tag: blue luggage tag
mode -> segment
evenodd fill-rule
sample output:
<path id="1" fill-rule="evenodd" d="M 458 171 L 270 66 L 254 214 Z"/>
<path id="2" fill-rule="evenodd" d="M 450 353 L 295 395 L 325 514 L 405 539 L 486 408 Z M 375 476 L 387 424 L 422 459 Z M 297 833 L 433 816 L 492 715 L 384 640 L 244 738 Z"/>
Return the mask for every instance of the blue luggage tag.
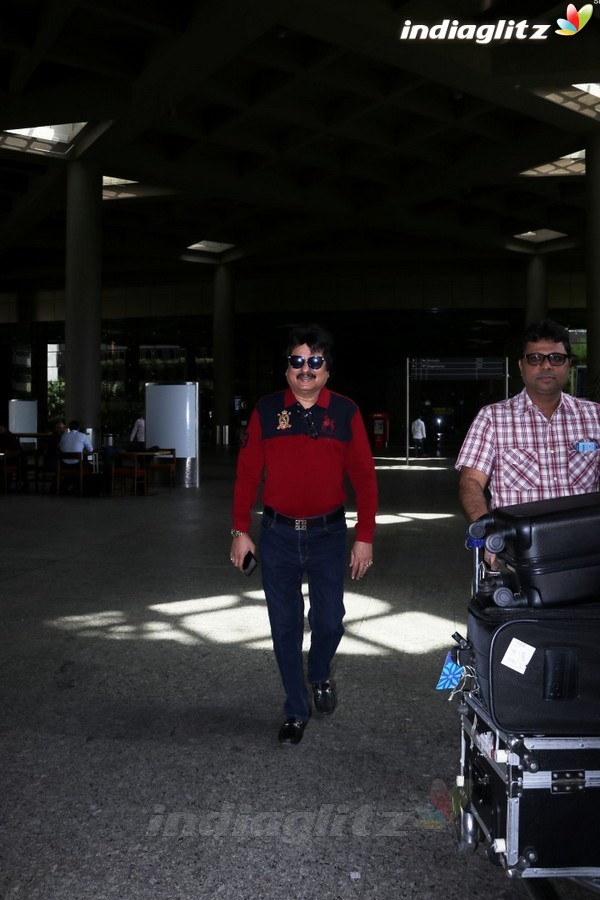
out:
<path id="1" fill-rule="evenodd" d="M 464 674 L 464 669 L 454 662 L 449 651 L 446 658 L 435 690 L 450 690 L 456 687 L 460 682 Z"/>

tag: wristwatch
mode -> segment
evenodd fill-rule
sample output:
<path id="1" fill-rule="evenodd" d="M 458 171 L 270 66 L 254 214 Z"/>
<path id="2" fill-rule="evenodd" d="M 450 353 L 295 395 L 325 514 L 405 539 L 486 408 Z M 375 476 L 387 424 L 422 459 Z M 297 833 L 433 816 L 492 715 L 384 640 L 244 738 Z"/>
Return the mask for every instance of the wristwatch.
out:
<path id="1" fill-rule="evenodd" d="M 245 535 L 247 532 L 241 530 L 231 529 L 230 533 L 232 538 L 236 538 Z"/>

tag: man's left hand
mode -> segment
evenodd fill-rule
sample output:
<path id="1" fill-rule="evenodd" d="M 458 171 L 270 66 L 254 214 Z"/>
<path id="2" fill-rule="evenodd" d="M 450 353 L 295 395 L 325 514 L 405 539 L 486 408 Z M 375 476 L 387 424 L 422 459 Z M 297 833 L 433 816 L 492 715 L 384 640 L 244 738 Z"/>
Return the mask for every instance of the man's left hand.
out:
<path id="1" fill-rule="evenodd" d="M 373 545 L 365 542 L 356 541 L 351 549 L 350 558 L 351 579 L 361 579 L 366 573 L 373 563 Z"/>

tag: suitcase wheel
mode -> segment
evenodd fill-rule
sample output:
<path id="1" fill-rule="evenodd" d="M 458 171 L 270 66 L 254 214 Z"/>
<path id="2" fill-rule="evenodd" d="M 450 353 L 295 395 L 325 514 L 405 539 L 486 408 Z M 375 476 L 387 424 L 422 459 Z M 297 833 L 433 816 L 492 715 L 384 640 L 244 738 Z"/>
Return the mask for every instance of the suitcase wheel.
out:
<path id="1" fill-rule="evenodd" d="M 485 851 L 488 861 L 494 865 L 503 867 L 504 863 L 503 856 L 495 848 L 493 844 L 487 846 Z"/>
<path id="2" fill-rule="evenodd" d="M 583 887 L 589 891 L 596 894 L 600 894 L 600 878 L 593 877 L 591 878 L 573 878 L 572 880 L 574 883 Z"/>
<path id="3" fill-rule="evenodd" d="M 472 856 L 475 852 L 479 844 L 482 837 L 479 827 L 474 815 L 467 809 L 462 809 L 457 820 L 458 832 L 458 842 L 459 852 L 466 857 Z"/>

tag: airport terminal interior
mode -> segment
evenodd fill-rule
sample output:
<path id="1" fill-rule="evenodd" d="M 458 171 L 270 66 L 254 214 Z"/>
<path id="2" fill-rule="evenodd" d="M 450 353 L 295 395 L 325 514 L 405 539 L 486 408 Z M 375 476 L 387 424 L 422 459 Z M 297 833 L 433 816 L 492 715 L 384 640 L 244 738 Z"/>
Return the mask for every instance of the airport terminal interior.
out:
<path id="1" fill-rule="evenodd" d="M 36 404 L 29 453 L 60 418 L 79 418 L 96 440 L 100 466 L 109 448 L 126 441 L 151 384 L 196 384 L 199 398 L 194 479 L 180 464 L 175 485 L 159 477 L 140 495 L 103 488 L 94 496 L 58 496 L 31 468 L 27 487 L 8 478 L 2 486 L 1 721 L 0 899 L 5 900 L 288 900 L 455 900 L 586 899 L 600 888 L 591 878 L 513 879 L 480 849 L 460 853 L 453 811 L 460 745 L 457 699 L 436 686 L 455 632 L 464 632 L 472 574 L 453 463 L 469 423 L 482 405 L 519 392 L 519 338 L 528 321 L 549 316 L 570 330 L 576 358 L 569 390 L 595 399 L 600 339 L 600 83 L 600 7 L 529 0 L 526 6 L 509 0 L 256 0 L 8 0 L 0 4 L 0 425 L 10 424 L 11 411 Z M 334 716 L 312 718 L 300 747 L 283 748 L 276 742 L 283 706 L 258 571 L 247 580 L 229 564 L 230 512 L 239 437 L 258 398 L 284 385 L 283 343 L 292 324 L 316 320 L 332 332 L 337 346 L 331 388 L 356 400 L 372 440 L 380 497 L 373 569 L 362 582 L 346 582 L 346 629 L 333 674 L 340 701 Z M 422 458 L 409 445 L 408 424 L 421 412 L 429 434 Z"/>
<path id="2" fill-rule="evenodd" d="M 398 438 L 406 422 L 406 360 L 434 357 L 510 358 L 526 318 L 549 314 L 572 330 L 596 329 L 591 312 L 598 254 L 592 252 L 600 190 L 594 176 L 599 130 L 597 59 L 600 17 L 594 14 L 573 36 L 555 34 L 564 6 L 531 0 L 525 12 L 507 0 L 408 0 L 332 0 L 328 5 L 266 0 L 249 9 L 244 0 L 181 0 L 177 3 L 61 0 L 15 3 L 0 8 L 0 408 L 13 398 L 37 399 L 41 430 L 54 417 L 65 390 L 63 355 L 89 339 L 101 370 L 101 402 L 88 425 L 106 434 L 126 430 L 148 380 L 191 380 L 202 384 L 204 434 L 210 441 L 215 380 L 215 314 L 225 302 L 216 282 L 221 269 L 231 281 L 230 363 L 231 393 L 249 406 L 279 382 L 281 342 L 290 323 L 315 319 L 330 328 L 338 342 L 337 382 L 366 412 L 388 411 Z M 462 383 L 428 390 L 430 406 L 452 411 L 459 427 L 501 385 Z"/>
<path id="3" fill-rule="evenodd" d="M 147 496 L 67 497 L 32 493 L 3 496 L 2 635 L 2 786 L 0 895 L 7 900 L 211 900 L 217 896 L 242 900 L 321 900 L 524 900 L 530 896 L 555 900 L 592 900 L 596 893 L 572 878 L 511 880 L 504 869 L 490 862 L 482 846 L 468 857 L 460 852 L 452 811 L 461 750 L 458 700 L 437 687 L 454 632 L 465 633 L 472 570 L 452 458 L 429 453 L 418 459 L 387 452 L 374 455 L 381 499 L 372 568 L 365 579 L 345 582 L 346 628 L 332 671 L 339 704 L 331 717 L 313 714 L 299 747 L 284 747 L 277 742 L 284 700 L 273 654 L 259 568 L 248 580 L 229 563 L 230 510 L 236 455 L 232 448 L 210 447 L 202 455 L 200 488 L 156 486 Z M 350 527 L 356 508 L 348 502 Z M 257 535 L 260 513 L 251 526 Z"/>

